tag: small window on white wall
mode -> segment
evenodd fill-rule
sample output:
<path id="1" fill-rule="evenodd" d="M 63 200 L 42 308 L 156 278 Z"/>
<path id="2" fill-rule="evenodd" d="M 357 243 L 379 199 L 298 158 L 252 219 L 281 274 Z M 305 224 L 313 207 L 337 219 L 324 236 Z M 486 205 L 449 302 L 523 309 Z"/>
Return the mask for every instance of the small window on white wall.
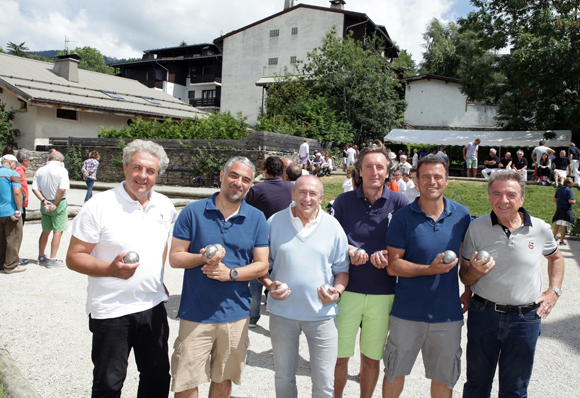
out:
<path id="1" fill-rule="evenodd" d="M 296 56 L 291 56 L 290 59 L 290 63 L 292 64 L 296 63 Z"/>
<path id="2" fill-rule="evenodd" d="M 278 63 L 278 58 L 269 58 L 268 61 L 268 65 L 277 65 Z"/>
<path id="3" fill-rule="evenodd" d="M 279 29 L 274 29 L 276 30 L 270 30 L 270 32 L 269 36 L 272 37 L 278 37 L 279 35 Z"/>
<path id="4" fill-rule="evenodd" d="M 291 30 L 291 34 L 293 35 L 297 35 L 298 33 L 298 29 L 297 27 L 293 27 Z"/>
<path id="5" fill-rule="evenodd" d="M 74 110 L 60 109 L 56 109 L 56 117 L 60 119 L 74 120 L 78 120 L 78 112 Z"/>

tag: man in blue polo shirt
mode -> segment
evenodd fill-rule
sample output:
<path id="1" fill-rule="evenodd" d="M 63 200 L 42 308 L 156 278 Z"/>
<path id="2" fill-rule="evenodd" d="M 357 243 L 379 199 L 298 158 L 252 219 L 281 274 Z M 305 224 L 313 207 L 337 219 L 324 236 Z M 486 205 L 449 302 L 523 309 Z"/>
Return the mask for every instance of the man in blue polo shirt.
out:
<path id="1" fill-rule="evenodd" d="M 469 290 L 460 301 L 458 274 L 458 259 L 460 255 L 462 242 L 470 222 L 469 210 L 458 203 L 446 199 L 443 195 L 448 183 L 446 162 L 438 156 L 428 156 L 419 160 L 417 168 L 417 185 L 421 195 L 412 204 L 394 214 L 386 237 L 389 262 L 387 270 L 390 275 L 398 277 L 390 322 L 390 331 L 384 355 L 385 375 L 383 386 L 383 398 L 398 398 L 403 389 L 405 376 L 410 374 L 419 352 L 421 350 L 427 378 L 431 379 L 431 397 L 451 397 L 453 387 L 459 378 L 461 350 L 460 344 L 463 321 L 462 303 L 467 304 Z M 454 251 L 457 258 L 447 264 L 442 261 L 446 250 Z"/>
<path id="2" fill-rule="evenodd" d="M 234 157 L 229 159 L 220 174 L 222 184 L 220 192 L 207 199 L 191 203 L 182 210 L 176 222 L 169 260 L 172 267 L 185 269 L 180 307 L 178 313 L 180 328 L 171 365 L 173 380 L 171 388 L 177 398 L 198 396 L 198 385 L 211 381 L 210 396 L 231 396 L 231 382 L 241 385 L 241 376 L 246 360 L 251 296 L 247 281 L 266 275 L 268 268 L 268 227 L 263 213 L 243 201 L 255 176 L 255 166 L 246 157 Z M 218 245 L 218 250 L 211 258 L 207 258 L 205 247 L 211 244 Z"/>
<path id="3" fill-rule="evenodd" d="M 385 180 L 394 164 L 389 160 L 391 153 L 381 146 L 373 145 L 362 150 L 355 165 L 358 189 L 340 194 L 333 203 L 334 215 L 343 228 L 348 238 L 350 263 L 349 272 L 349 283 L 338 306 L 339 314 L 336 320 L 339 340 L 338 345 L 338 356 L 335 372 L 335 397 L 341 397 L 348 377 L 348 361 L 354 354 L 357 333 L 361 327 L 361 338 L 360 343 L 362 356 L 360 377 L 361 397 L 372 397 L 379 375 L 380 364 L 389 328 L 389 315 L 393 302 L 395 283 L 395 278 L 388 275 L 384 268 L 388 265 L 385 239 L 390 220 L 395 212 L 408 204 L 407 198 L 403 195 L 389 190 L 385 185 Z"/>

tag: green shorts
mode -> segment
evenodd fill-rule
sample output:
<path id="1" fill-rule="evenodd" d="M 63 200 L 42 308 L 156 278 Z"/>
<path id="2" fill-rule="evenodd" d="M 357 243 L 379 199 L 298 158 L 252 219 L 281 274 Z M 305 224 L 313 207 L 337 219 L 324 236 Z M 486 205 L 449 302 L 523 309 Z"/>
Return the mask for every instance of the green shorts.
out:
<path id="1" fill-rule="evenodd" d="M 41 213 L 41 218 L 42 230 L 45 231 L 63 232 L 67 230 L 68 217 L 67 208 L 67 203 L 66 199 L 62 199 L 59 203 L 57 207 L 54 211 L 48 213 L 44 211 L 44 206 L 41 205 L 40 209 Z"/>
<path id="2" fill-rule="evenodd" d="M 466 161 L 466 165 L 467 169 L 477 169 L 478 165 L 478 161 L 477 157 L 476 159 L 471 158 L 467 158 Z"/>
<path id="3" fill-rule="evenodd" d="M 338 332 L 338 358 L 346 358 L 353 357 L 356 340 L 356 336 L 361 326 L 361 353 L 367 357 L 376 360 L 382 359 L 388 333 L 389 321 L 389 317 L 392 307 L 394 299 L 394 295 L 371 295 L 356 293 L 345 291 L 338 305 L 339 311 L 336 321 Z"/>

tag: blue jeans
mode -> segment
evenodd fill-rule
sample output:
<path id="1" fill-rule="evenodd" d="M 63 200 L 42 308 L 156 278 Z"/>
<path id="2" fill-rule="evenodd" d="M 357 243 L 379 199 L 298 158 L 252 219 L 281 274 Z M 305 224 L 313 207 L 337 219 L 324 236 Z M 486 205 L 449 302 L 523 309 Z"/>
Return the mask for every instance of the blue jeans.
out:
<path id="1" fill-rule="evenodd" d="M 85 182 L 87 186 L 87 192 L 84 201 L 87 202 L 92 196 L 93 184 L 94 186 L 95 179 L 91 178 L 87 178 L 85 181 Z"/>
<path id="2" fill-rule="evenodd" d="M 489 398 L 491 390 L 496 367 L 499 363 L 499 393 L 498 398 L 519 397 L 527 397 L 527 390 L 532 372 L 535 349 L 540 332 L 541 318 L 536 314 L 537 310 L 524 313 L 501 313 L 487 307 L 482 303 L 472 298 L 469 309 L 467 324 L 467 380 L 464 386 L 463 398 Z"/>
<path id="3" fill-rule="evenodd" d="M 299 321 L 270 314 L 270 333 L 273 351 L 275 374 L 275 389 L 277 398 L 297 398 L 296 374 L 299 357 L 299 335 L 304 332 L 309 346 L 311 378 L 313 383 L 312 398 L 332 398 L 334 394 L 334 371 L 337 359 L 338 345 L 338 334 L 334 318 L 318 321 Z"/>
<path id="4" fill-rule="evenodd" d="M 263 285 L 256 279 L 249 281 L 249 287 L 251 294 L 252 299 L 250 309 L 250 324 L 257 324 L 260 318 L 260 314 L 262 290 Z"/>

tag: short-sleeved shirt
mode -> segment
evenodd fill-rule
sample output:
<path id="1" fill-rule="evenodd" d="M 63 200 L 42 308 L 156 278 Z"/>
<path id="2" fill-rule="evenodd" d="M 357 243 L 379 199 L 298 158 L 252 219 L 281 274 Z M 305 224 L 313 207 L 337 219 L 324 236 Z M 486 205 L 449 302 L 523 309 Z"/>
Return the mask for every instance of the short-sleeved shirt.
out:
<path id="1" fill-rule="evenodd" d="M 524 166 L 528 167 L 528 162 L 526 158 L 522 156 L 522 159 L 520 160 L 516 157 L 513 163 L 513 167 L 514 167 L 519 170 L 523 169 Z"/>
<path id="2" fill-rule="evenodd" d="M 382 195 L 372 204 L 364 195 L 362 185 L 355 190 L 340 194 L 333 203 L 334 215 L 346 233 L 350 245 L 363 249 L 370 255 L 376 251 L 386 249 L 385 238 L 393 214 L 408 204 L 408 200 L 404 195 L 391 191 L 385 186 Z M 396 279 L 388 274 L 384 269 L 376 269 L 369 260 L 365 264 L 357 266 L 350 264 L 349 274 L 349 281 L 346 290 L 351 292 L 365 294 L 394 294 Z"/>
<path id="3" fill-rule="evenodd" d="M 215 193 L 212 197 L 188 204 L 181 212 L 175 224 L 173 236 L 178 239 L 190 242 L 189 253 L 198 253 L 209 244 L 221 244 L 227 253 L 221 262 L 230 268 L 242 267 L 253 262 L 253 250 L 257 247 L 269 247 L 268 227 L 264 214 L 242 200 L 238 214 L 231 217 L 226 221 L 222 213 L 215 205 L 215 198 L 220 193 Z M 183 287 L 178 317 L 192 322 L 203 323 L 227 323 L 239 320 L 249 316 L 251 297 L 247 281 L 232 281 L 222 282 L 208 278 L 202 271 L 202 266 L 184 270 Z"/>
<path id="4" fill-rule="evenodd" d="M 314 157 L 312 160 L 314 166 L 322 165 L 323 161 L 324 160 L 320 157 L 321 158 Z"/>
<path id="5" fill-rule="evenodd" d="M 566 170 L 568 166 L 569 164 L 570 166 L 570 161 L 568 157 L 563 157 L 565 158 L 560 157 L 556 157 L 558 158 L 554 159 L 555 167 L 556 169 L 561 170 Z"/>
<path id="6" fill-rule="evenodd" d="M 535 154 L 535 158 L 537 163 L 539 163 L 540 160 L 544 152 L 545 153 L 546 153 L 552 150 L 552 149 L 546 146 L 537 146 L 539 147 L 535 147 L 532 153 Z"/>
<path id="7" fill-rule="evenodd" d="M 570 146 L 570 153 L 572 156 L 573 160 L 578 160 L 580 156 L 580 148 L 579 150 L 576 146 L 572 146 L 571 148 Z"/>
<path id="8" fill-rule="evenodd" d="M 541 296 L 542 288 L 542 277 L 540 264 L 542 256 L 551 256 L 557 251 L 558 247 L 549 225 L 542 220 L 531 216 L 522 207 L 518 211 L 524 214 L 524 224 L 508 235 L 494 213 L 489 214 L 479 217 L 471 223 L 465 238 L 462 257 L 468 261 L 475 251 L 488 251 L 495 261 L 495 265 L 489 273 L 481 277 L 471 288 L 474 293 L 493 302 L 510 305 L 523 305 L 531 303 Z"/>
<path id="9" fill-rule="evenodd" d="M 504 156 L 500 161 L 500 162 L 504 169 L 507 167 L 510 162 L 513 162 L 513 158 L 511 157 L 510 156 L 507 160 Z"/>
<path id="10" fill-rule="evenodd" d="M 301 158 L 305 157 L 309 155 L 309 144 L 305 142 L 301 144 L 299 150 L 299 155 Z"/>
<path id="11" fill-rule="evenodd" d="M 267 178 L 262 182 L 251 187 L 245 199 L 248 204 L 262 211 L 267 219 L 277 212 L 286 208 L 292 203 L 292 190 L 294 186 L 293 182 L 285 181 L 280 177 L 270 177 L 272 178 Z"/>
<path id="12" fill-rule="evenodd" d="M 488 164 L 484 165 L 487 167 L 485 168 L 492 169 L 499 168 L 499 158 L 496 156 L 488 156 L 486 159 L 486 161 L 495 161 L 496 163 L 492 165 Z"/>
<path id="13" fill-rule="evenodd" d="M 23 207 L 27 209 L 28 205 L 29 194 L 28 183 L 25 174 L 27 168 L 23 165 L 19 165 L 21 166 L 16 167 L 15 171 L 20 175 L 21 181 L 21 187 L 23 195 Z"/>
<path id="14" fill-rule="evenodd" d="M 49 161 L 46 166 L 39 168 L 36 172 L 33 179 L 32 189 L 40 190 L 48 201 L 54 201 L 56 198 L 60 189 L 64 189 L 66 190 L 70 189 L 69 177 L 68 172 L 65 168 L 63 163 L 59 161 Z M 63 199 L 67 197 L 67 192 L 64 193 Z"/>
<path id="15" fill-rule="evenodd" d="M 567 210 L 571 208 L 572 206 L 569 201 L 574 199 L 572 190 L 568 187 L 567 186 L 563 186 L 563 187 L 558 188 L 555 194 L 554 198 L 558 199 L 557 200 L 557 208 Z"/>
<path id="16" fill-rule="evenodd" d="M 13 188 L 21 188 L 21 184 L 19 183 L 20 177 L 18 173 L 6 166 L 0 166 L 0 217 L 7 217 L 13 215 L 16 210 L 18 210 L 15 201 Z"/>
<path id="17" fill-rule="evenodd" d="M 467 148 L 466 153 L 466 158 L 476 159 L 476 153 L 478 150 L 478 145 L 477 145 L 473 142 L 472 142 L 464 146 Z"/>
<path id="18" fill-rule="evenodd" d="M 445 207 L 443 212 L 437 221 L 429 217 L 421 209 L 417 200 L 394 214 L 386 238 L 387 246 L 405 251 L 403 259 L 410 262 L 426 266 L 430 265 L 437 256 L 447 250 L 452 250 L 459 256 L 462 242 L 471 220 L 468 208 L 444 197 Z M 395 298 L 391 314 L 399 318 L 414 321 L 432 323 L 457 321 L 463 319 L 459 290 L 458 269 L 457 265 L 446 274 L 412 277 L 398 277 L 395 294 Z"/>
<path id="19" fill-rule="evenodd" d="M 410 163 L 406 162 L 404 163 L 401 163 L 403 162 L 399 163 L 399 170 L 400 170 L 402 174 L 409 174 L 410 172 L 411 167 L 412 167 Z"/>

